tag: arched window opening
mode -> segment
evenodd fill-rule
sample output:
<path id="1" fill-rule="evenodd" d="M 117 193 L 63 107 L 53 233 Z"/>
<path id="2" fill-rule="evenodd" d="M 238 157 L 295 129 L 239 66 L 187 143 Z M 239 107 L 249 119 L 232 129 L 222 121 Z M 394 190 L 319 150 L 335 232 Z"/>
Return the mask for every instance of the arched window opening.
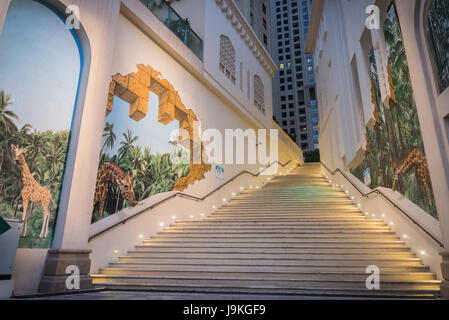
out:
<path id="1" fill-rule="evenodd" d="M 254 102 L 256 107 L 265 114 L 264 95 L 264 87 L 263 83 L 261 79 L 258 75 L 254 75 Z"/>
<path id="2" fill-rule="evenodd" d="M 228 37 L 222 35 L 220 38 L 220 64 L 219 62 L 220 69 L 232 82 L 234 85 L 236 81 L 236 59 L 235 50 L 231 42 Z"/>
<path id="3" fill-rule="evenodd" d="M 427 18 L 428 18 L 428 25 L 427 23 L 429 41 L 433 60 L 434 67 L 438 82 L 440 93 L 449 87 L 449 0 L 433 0 L 430 5 Z"/>

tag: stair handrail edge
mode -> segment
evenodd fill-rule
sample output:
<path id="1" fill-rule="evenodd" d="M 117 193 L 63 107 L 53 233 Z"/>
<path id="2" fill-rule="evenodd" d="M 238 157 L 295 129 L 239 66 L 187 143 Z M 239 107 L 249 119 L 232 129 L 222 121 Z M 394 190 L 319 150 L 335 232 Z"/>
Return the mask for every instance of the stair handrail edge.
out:
<path id="1" fill-rule="evenodd" d="M 339 168 L 337 168 L 333 171 L 328 168 L 323 162 L 320 162 L 323 167 L 330 173 L 334 175 L 338 172 L 343 175 L 343 176 L 364 198 L 368 198 L 374 194 L 382 196 L 386 200 L 396 209 L 398 210 L 434 241 L 443 249 L 445 247 L 443 243 L 430 232 L 419 223 L 412 217 L 403 209 L 390 198 L 377 188 L 366 193 L 364 192 L 355 184 L 351 180 L 344 171 Z"/>
<path id="2" fill-rule="evenodd" d="M 264 172 L 276 164 L 285 167 L 293 161 L 291 159 L 284 164 L 278 161 L 276 161 L 267 166 L 256 174 L 247 170 L 243 170 L 225 183 L 216 188 L 201 198 L 196 196 L 191 195 L 181 192 L 177 192 L 164 199 L 141 210 L 132 216 L 128 217 L 125 219 L 89 237 L 89 241 L 110 230 L 116 227 L 121 224 L 124 224 L 128 221 L 139 216 L 144 213 L 155 208 L 172 199 L 179 197 L 194 201 L 201 202 L 203 201 L 235 180 L 239 177 L 245 174 L 248 174 L 254 177 L 258 177 Z"/>

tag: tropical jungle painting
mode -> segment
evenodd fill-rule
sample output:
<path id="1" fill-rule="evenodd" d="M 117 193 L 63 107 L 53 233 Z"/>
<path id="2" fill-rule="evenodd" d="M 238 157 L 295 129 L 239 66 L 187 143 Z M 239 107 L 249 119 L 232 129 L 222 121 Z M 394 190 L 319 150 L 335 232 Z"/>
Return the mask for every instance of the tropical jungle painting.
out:
<path id="1" fill-rule="evenodd" d="M 433 0 L 429 8 L 428 21 L 428 32 L 430 40 L 436 72 L 438 79 L 440 92 L 442 92 L 449 87 L 449 0 Z"/>
<path id="2" fill-rule="evenodd" d="M 0 38 L 0 217 L 24 221 L 19 247 L 24 248 L 50 248 L 52 240 L 70 136 L 70 132 L 81 67 L 81 61 L 78 46 L 71 32 L 67 30 L 63 21 L 51 10 L 37 1 L 27 0 L 12 0 Z"/>
<path id="3" fill-rule="evenodd" d="M 190 171 L 190 151 L 186 147 L 179 143 L 179 121 L 174 121 L 167 125 L 162 124 L 158 120 L 159 98 L 155 93 L 150 93 L 148 112 L 142 120 L 136 121 L 129 117 L 129 104 L 117 97 L 114 101 L 112 111 L 107 115 L 104 129 L 103 140 L 96 186 L 92 222 L 98 221 L 125 208 L 138 205 L 139 202 L 159 193 L 172 191 L 175 184 L 178 180 L 188 175 Z"/>
<path id="4" fill-rule="evenodd" d="M 394 93 L 389 106 L 385 106 L 382 102 L 379 85 L 378 72 L 374 51 L 370 53 L 372 93 L 373 102 L 376 106 L 376 116 L 378 121 L 374 130 L 367 129 L 367 136 L 369 147 L 366 158 L 352 173 L 363 182 L 363 173 L 368 167 L 371 171 L 371 188 L 382 186 L 398 191 L 431 215 L 437 219 L 437 214 L 431 184 L 415 102 L 401 30 L 394 3 L 389 10 L 386 21 L 383 27 L 389 58 L 389 69 L 391 73 L 390 82 Z"/>

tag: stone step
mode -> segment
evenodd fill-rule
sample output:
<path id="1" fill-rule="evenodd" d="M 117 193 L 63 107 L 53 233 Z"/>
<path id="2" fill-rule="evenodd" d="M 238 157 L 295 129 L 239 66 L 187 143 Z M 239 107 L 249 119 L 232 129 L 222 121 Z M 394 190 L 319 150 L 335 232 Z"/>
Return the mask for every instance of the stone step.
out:
<path id="1" fill-rule="evenodd" d="M 176 230 L 170 230 L 169 231 L 167 227 L 164 231 L 158 234 L 163 234 L 174 233 L 183 234 L 187 236 L 194 235 L 209 235 L 213 234 L 216 235 L 234 237 L 240 235 L 242 235 L 273 236 L 271 235 L 285 236 L 289 235 L 293 236 L 304 235 L 317 235 L 319 236 L 327 234 L 348 234 L 346 235 L 364 234 L 395 235 L 391 230 L 387 228 L 378 229 L 352 229 L 354 230 L 346 229 L 317 229 L 313 230 L 309 229 L 305 230 L 295 230 L 299 233 L 292 233 L 293 229 L 285 230 L 258 230 L 251 232 L 248 230 L 187 230 L 180 229 Z"/>
<path id="2" fill-rule="evenodd" d="M 375 291 L 338 289 L 332 288 L 316 289 L 318 288 L 296 289 L 291 289 L 267 287 L 260 287 L 262 286 L 247 288 L 243 287 L 235 288 L 231 288 L 221 285 L 210 286 L 206 287 L 196 286 L 185 286 L 168 284 L 166 285 L 155 285 L 150 283 L 142 284 L 110 283 L 103 283 L 99 280 L 93 285 L 97 288 L 108 288 L 109 290 L 132 291 L 152 291 L 156 290 L 162 292 L 174 292 L 222 294 L 246 294 L 295 296 L 303 298 L 306 297 L 318 297 L 322 299 L 326 297 L 338 299 L 352 299 L 356 298 L 365 299 L 384 299 L 433 300 L 439 297 L 439 290 L 417 290 L 404 288 L 397 290 L 379 290 Z"/>
<path id="3" fill-rule="evenodd" d="M 367 230 L 374 231 L 390 231 L 389 227 L 382 225 L 369 225 L 365 224 L 357 225 L 341 225 L 335 224 L 333 225 L 313 225 L 291 226 L 266 226 L 262 225 L 242 226 L 190 226 L 174 226 L 165 228 L 164 231 L 182 231 L 199 232 L 211 230 L 220 231 L 226 231 L 228 230 L 234 232 L 244 231 L 248 233 L 255 232 L 260 232 L 265 230 L 278 232 L 285 231 L 289 232 L 316 231 L 348 231 L 350 232 L 356 230 L 363 231 Z"/>
<path id="4" fill-rule="evenodd" d="M 187 265 L 193 264 L 206 265 L 228 265 L 259 266 L 271 266 L 273 265 L 282 267 L 287 266 L 297 267 L 298 265 L 303 266 L 344 266 L 363 265 L 361 266 L 376 265 L 379 267 L 416 266 L 423 267 L 421 258 L 395 258 L 377 257 L 376 259 L 366 258 L 362 256 L 352 259 L 336 257 L 332 258 L 326 257 L 314 256 L 307 259 L 284 259 L 254 258 L 250 259 L 240 258 L 198 258 L 174 257 L 170 258 L 153 255 L 140 256 L 137 254 L 132 256 L 123 256 L 119 257 L 119 262 L 145 263 L 178 264 Z"/>
<path id="5" fill-rule="evenodd" d="M 188 240 L 182 241 L 159 240 L 153 239 L 151 240 L 144 241 L 144 246 L 157 246 L 180 247 L 196 247 L 213 248 L 217 247 L 224 248 L 234 248 L 238 247 L 247 248 L 324 248 L 322 247 L 331 248 L 379 248 L 377 249 L 386 248 L 404 248 L 405 243 L 401 241 L 393 242 L 339 242 L 341 243 L 333 242 L 304 242 L 306 243 L 294 242 L 285 243 L 279 242 L 249 242 L 239 241 L 241 242 L 233 241 L 222 241 L 218 242 L 214 241 L 209 242 Z"/>
<path id="6" fill-rule="evenodd" d="M 314 243 L 318 244 L 323 243 L 333 243 L 337 244 L 352 243 L 356 244 L 371 243 L 379 243 L 390 244 L 405 243 L 398 237 L 393 236 L 391 237 L 362 237 L 364 236 L 356 237 L 319 237 L 312 236 L 308 238 L 306 237 L 291 237 L 287 238 L 273 237 L 250 237 L 246 236 L 237 238 L 235 237 L 230 238 L 222 237 L 187 237 L 180 235 L 175 235 L 173 236 L 153 236 L 149 241 L 164 242 L 168 243 L 175 242 L 190 242 L 201 243 L 205 242 L 210 243 L 272 243 L 280 244 L 299 243 L 305 244 L 308 243 Z"/>
<path id="7" fill-rule="evenodd" d="M 180 238 L 195 239 L 203 239 L 206 241 L 210 241 L 216 239 L 248 239 L 252 241 L 257 241 L 257 239 L 266 239 L 270 241 L 274 239 L 278 241 L 293 241 L 307 239 L 305 240 L 316 239 L 343 239 L 341 240 L 349 239 L 353 240 L 355 239 L 359 240 L 361 239 L 371 241 L 372 239 L 393 240 L 400 240 L 392 231 L 379 234 L 378 232 L 372 233 L 358 232 L 360 233 L 333 233 L 325 234 L 327 233 L 316 234 L 312 233 L 308 234 L 304 233 L 300 234 L 295 234 L 287 233 L 283 234 L 269 233 L 251 234 L 243 233 L 239 234 L 215 233 L 202 234 L 192 233 L 170 232 L 159 232 L 156 238 L 165 238 L 176 239 Z"/>
<path id="8" fill-rule="evenodd" d="M 288 214 L 312 214 L 316 215 L 325 214 L 361 214 L 360 209 L 345 209 L 339 210 L 334 208 L 322 209 L 307 209 L 298 207 L 294 208 L 287 209 L 283 207 L 279 207 L 274 209 L 272 208 L 268 209 L 264 208 L 251 208 L 253 209 L 232 208 L 220 207 L 216 212 L 217 214 L 224 213 L 241 213 L 245 212 L 249 214 L 259 213 L 268 214 L 272 216 L 276 216 L 283 213 Z"/>
<path id="9" fill-rule="evenodd" d="M 338 290 L 354 290 L 367 291 L 365 280 L 353 280 L 339 279 L 333 280 L 281 279 L 248 278 L 244 279 L 241 278 L 237 279 L 230 277 L 217 277 L 212 279 L 201 277 L 178 277 L 174 278 L 165 276 L 149 276 L 127 275 L 92 275 L 93 283 L 97 285 L 107 284 L 108 287 L 116 283 L 121 284 L 154 287 L 173 285 L 178 288 L 183 287 L 195 287 L 204 290 L 210 287 L 219 287 L 223 290 L 225 288 L 233 290 L 236 289 L 249 289 L 254 290 L 258 288 L 272 290 L 303 290 L 324 289 L 329 291 Z M 404 291 L 433 292 L 438 293 L 440 281 L 432 280 L 400 281 L 381 281 L 380 286 L 383 291 L 403 292 Z"/>
<path id="10" fill-rule="evenodd" d="M 303 272 L 314 273 L 327 272 L 331 271 L 364 273 L 366 271 L 368 264 L 357 264 L 353 263 L 348 265 L 335 263 L 323 265 L 318 264 L 308 265 L 282 265 L 266 264 L 262 265 L 250 264 L 237 264 L 237 261 L 233 264 L 225 265 L 219 262 L 211 263 L 195 263 L 191 262 L 188 264 L 184 261 L 179 261 L 178 264 L 174 263 L 170 264 L 166 263 L 158 263 L 154 260 L 146 261 L 143 259 L 135 259 L 131 258 L 125 259 L 120 258 L 121 262 L 109 264 L 111 268 L 143 268 L 169 270 L 178 270 L 184 268 L 189 270 L 204 271 L 236 271 L 269 272 L 275 271 L 282 272 Z M 381 273 L 389 273 L 430 272 L 429 267 L 422 265 L 403 266 L 399 265 L 397 266 L 378 266 Z"/>
<path id="11" fill-rule="evenodd" d="M 274 222 L 289 222 L 308 221 L 312 222 L 317 221 L 367 221 L 366 217 L 362 215 L 332 216 L 322 216 L 324 217 L 316 216 L 273 216 L 274 215 L 268 216 L 257 217 L 254 215 L 234 216 L 234 217 L 226 215 L 212 215 L 202 220 L 205 222 L 217 222 L 221 221 L 236 222 L 247 222 L 260 221 L 269 223 Z M 183 223 L 187 221 L 177 221 L 174 223 Z M 378 220 L 370 220 L 373 221 L 380 221 Z"/>
<path id="12" fill-rule="evenodd" d="M 176 251 L 150 249 L 132 250 L 128 252 L 128 256 L 146 256 L 157 255 L 158 257 L 175 258 L 181 258 L 179 257 L 190 258 L 233 259 L 233 258 L 248 259 L 256 259 L 260 258 L 265 259 L 311 259 L 318 256 L 321 259 L 333 259 L 338 258 L 344 255 L 349 259 L 363 259 L 394 258 L 415 258 L 416 256 L 410 252 L 352 252 L 336 252 L 332 253 L 328 252 L 317 253 L 316 250 L 311 253 L 310 252 L 296 253 L 284 253 L 274 252 L 276 253 L 260 252 L 256 253 L 249 250 L 238 249 L 238 251 L 218 252 L 217 251 L 203 252 L 193 251 L 195 252 L 188 252 L 184 249 Z"/>
<path id="13" fill-rule="evenodd" d="M 369 274 L 362 272 L 328 271 L 314 272 L 284 271 L 259 271 L 245 270 L 235 271 L 223 270 L 219 271 L 197 270 L 190 270 L 181 266 L 176 270 L 160 268 L 149 268 L 145 267 L 139 268 L 101 268 L 99 272 L 103 275 L 157 276 L 178 278 L 179 277 L 193 277 L 208 280 L 206 279 L 228 278 L 234 280 L 242 279 L 243 281 L 248 280 L 253 280 L 264 279 L 264 281 L 274 280 L 293 281 L 335 281 L 339 279 L 365 281 Z M 382 281 L 415 281 L 436 280 L 435 275 L 429 272 L 382 272 L 381 277 Z"/>
<path id="14" fill-rule="evenodd" d="M 346 220 L 342 221 L 336 220 L 305 220 L 289 221 L 285 222 L 283 221 L 269 222 L 263 221 L 259 221 L 256 219 L 252 221 L 229 221 L 214 220 L 192 221 L 188 221 L 176 222 L 175 226 L 180 227 L 211 227 L 230 226 L 243 227 L 254 226 L 269 227 L 267 228 L 278 227 L 305 226 L 360 226 L 364 225 L 369 226 L 386 226 L 385 222 L 381 220 Z"/>
<path id="15" fill-rule="evenodd" d="M 181 246 L 177 247 L 172 245 L 155 245 L 148 245 L 136 246 L 136 251 L 153 252 L 161 252 L 168 253 L 173 252 L 196 253 L 244 253 L 279 254 L 326 254 L 330 253 L 335 254 L 368 254 L 380 254 L 403 253 L 409 253 L 411 249 L 401 246 L 375 246 L 371 247 L 365 246 L 349 246 L 342 247 L 317 245 L 295 246 L 290 244 L 278 247 L 270 247 L 261 245 L 256 247 L 234 246 L 229 245 L 213 247 L 212 245 L 198 246 Z"/>

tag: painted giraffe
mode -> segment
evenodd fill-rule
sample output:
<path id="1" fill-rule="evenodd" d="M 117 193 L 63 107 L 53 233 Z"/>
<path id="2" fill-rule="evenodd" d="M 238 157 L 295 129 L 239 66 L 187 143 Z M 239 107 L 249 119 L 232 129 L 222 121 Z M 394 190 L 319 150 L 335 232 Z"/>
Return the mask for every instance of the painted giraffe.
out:
<path id="1" fill-rule="evenodd" d="M 109 188 L 109 182 L 110 182 L 119 188 L 122 196 L 130 205 L 134 206 L 138 203 L 135 198 L 133 183 L 133 178 L 129 172 L 126 176 L 123 172 L 118 166 L 111 162 L 107 162 L 98 170 L 94 202 L 93 207 L 93 211 L 96 204 L 99 203 L 99 219 L 102 219 L 104 211 L 105 203 L 108 194 Z"/>
<path id="2" fill-rule="evenodd" d="M 428 198 L 430 204 L 432 200 L 431 194 L 432 194 L 430 175 L 426 158 L 417 148 L 413 148 L 408 154 L 405 159 L 400 165 L 394 164 L 395 168 L 395 174 L 392 188 L 395 192 L 397 183 L 401 177 L 409 173 L 413 169 L 415 169 L 415 174 L 418 185 L 424 189 Z"/>
<path id="3" fill-rule="evenodd" d="M 21 170 L 23 186 L 21 193 L 23 204 L 23 211 L 22 220 L 24 224 L 23 231 L 23 237 L 25 237 L 27 233 L 28 211 L 29 202 L 36 204 L 40 203 L 43 209 L 43 215 L 42 228 L 39 239 L 45 239 L 48 235 L 48 229 L 51 213 L 49 209 L 50 201 L 55 206 L 51 193 L 47 188 L 40 186 L 38 182 L 33 177 L 27 164 L 24 156 L 27 152 L 27 149 L 12 145 L 10 145 L 15 154 L 15 160 L 18 161 Z"/>

